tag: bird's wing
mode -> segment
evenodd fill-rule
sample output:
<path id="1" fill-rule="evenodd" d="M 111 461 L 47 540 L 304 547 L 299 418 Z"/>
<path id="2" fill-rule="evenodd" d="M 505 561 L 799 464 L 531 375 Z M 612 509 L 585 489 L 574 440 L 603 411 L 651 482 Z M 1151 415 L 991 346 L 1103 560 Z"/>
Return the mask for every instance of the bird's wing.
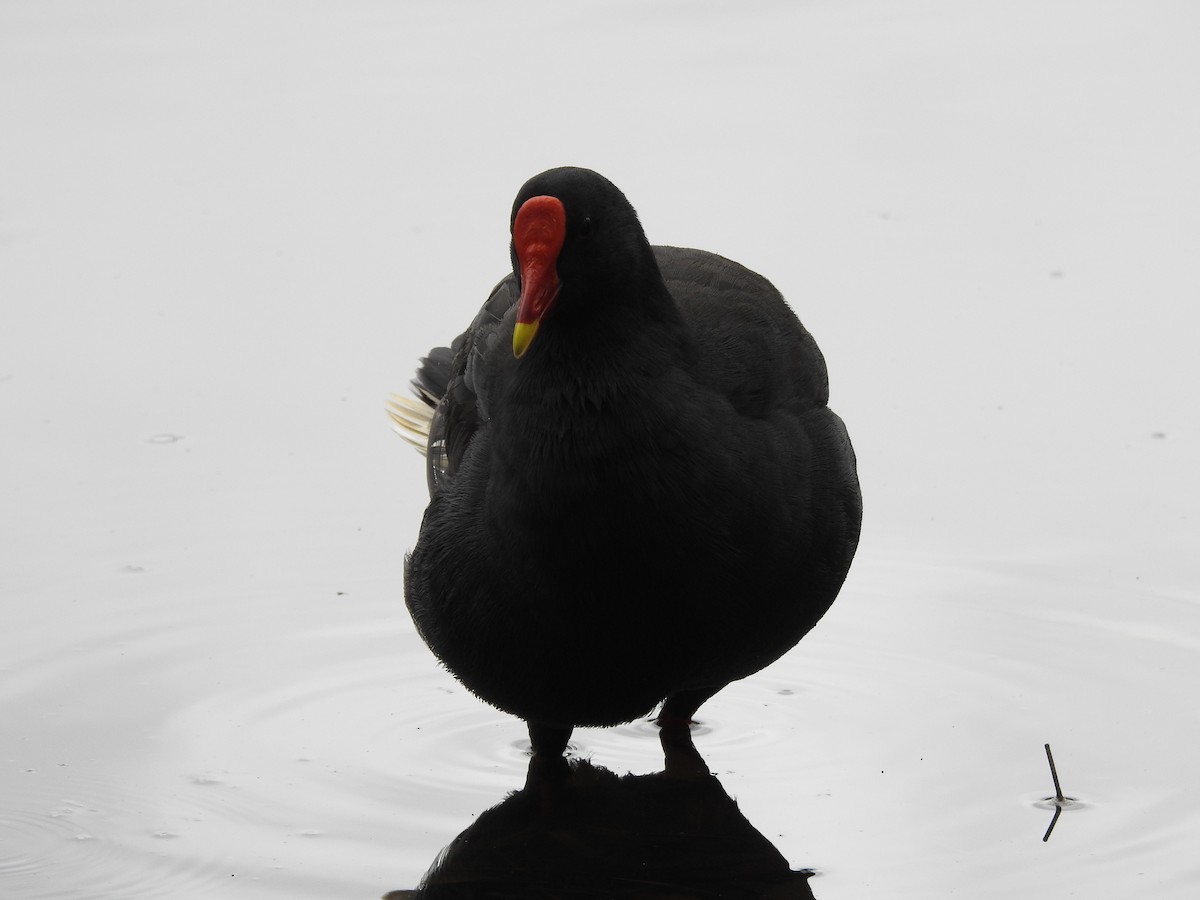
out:
<path id="1" fill-rule="evenodd" d="M 420 366 L 410 385 L 417 397 L 432 409 L 446 393 L 446 389 L 452 373 L 455 356 L 465 336 L 461 335 L 452 342 L 451 347 L 438 347 L 431 350 L 427 356 L 420 359 Z"/>
<path id="2" fill-rule="evenodd" d="M 687 324 L 697 352 L 696 376 L 720 393 L 744 416 L 758 417 L 781 405 L 824 406 L 828 400 L 828 381 L 824 359 L 815 342 L 775 287 L 761 275 L 719 255 L 685 248 L 655 246 L 655 255 L 665 282 Z"/>
<path id="3" fill-rule="evenodd" d="M 435 494 L 452 479 L 472 436 L 488 421 L 487 402 L 487 358 L 503 338 L 502 322 L 506 313 L 516 304 L 519 296 L 514 277 L 508 276 L 497 285 L 468 329 L 454 340 L 450 348 L 437 348 L 424 358 L 412 385 L 420 399 L 435 405 L 427 430 L 426 450 L 428 483 L 431 495 Z M 402 409 L 419 405 L 410 401 Z"/>

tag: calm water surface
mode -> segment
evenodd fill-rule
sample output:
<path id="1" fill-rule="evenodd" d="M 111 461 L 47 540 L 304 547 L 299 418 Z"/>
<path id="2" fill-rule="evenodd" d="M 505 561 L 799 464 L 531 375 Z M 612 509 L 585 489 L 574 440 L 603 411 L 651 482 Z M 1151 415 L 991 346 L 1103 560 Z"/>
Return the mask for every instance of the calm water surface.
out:
<path id="1" fill-rule="evenodd" d="M 114 560 L 102 578 L 45 591 L 25 618 L 8 629 L 2 693 L 7 720 L 0 820 L 0 876 L 7 896 L 29 898 L 274 897 L 375 897 L 392 888 L 414 888 L 443 845 L 526 780 L 527 745 L 519 723 L 478 703 L 436 667 L 403 615 L 398 599 L 361 591 L 306 597 L 299 584 L 227 597 L 219 589 L 170 592 L 163 573 Z M 1200 872 L 1190 848 L 1200 822 L 1200 801 L 1189 762 L 1199 731 L 1195 713 L 1179 710 L 1179 689 L 1200 675 L 1200 612 L 1186 596 L 1094 582 L 1053 566 L 956 568 L 866 555 L 836 608 L 798 650 L 710 702 L 694 735 L 697 748 L 751 824 L 797 869 L 812 869 L 815 897 L 1059 896 L 1102 887 L 1105 895 L 1185 896 Z M 580 729 L 571 754 L 619 774 L 660 771 L 663 759 L 653 725 L 643 722 L 613 729 Z M 1069 806 L 1043 843 L 1054 805 L 1043 743 L 1052 743 Z"/>

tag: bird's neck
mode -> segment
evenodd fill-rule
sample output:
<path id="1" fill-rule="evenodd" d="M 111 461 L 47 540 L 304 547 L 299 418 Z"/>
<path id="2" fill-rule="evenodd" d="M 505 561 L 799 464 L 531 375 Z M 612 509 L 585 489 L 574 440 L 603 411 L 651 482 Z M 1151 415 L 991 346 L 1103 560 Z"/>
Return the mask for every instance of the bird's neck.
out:
<path id="1" fill-rule="evenodd" d="M 552 501 L 568 504 L 601 491 L 620 490 L 621 483 L 629 483 L 619 468 L 637 464 L 640 457 L 652 454 L 663 433 L 676 429 L 676 411 L 665 404 L 664 383 L 684 377 L 681 366 L 689 356 L 685 332 L 677 316 L 635 316 L 619 321 L 592 320 L 585 334 L 561 328 L 562 321 L 548 321 L 531 351 L 514 365 L 501 410 L 494 412 L 491 427 L 497 472 L 518 487 L 516 494 L 542 504 Z"/>

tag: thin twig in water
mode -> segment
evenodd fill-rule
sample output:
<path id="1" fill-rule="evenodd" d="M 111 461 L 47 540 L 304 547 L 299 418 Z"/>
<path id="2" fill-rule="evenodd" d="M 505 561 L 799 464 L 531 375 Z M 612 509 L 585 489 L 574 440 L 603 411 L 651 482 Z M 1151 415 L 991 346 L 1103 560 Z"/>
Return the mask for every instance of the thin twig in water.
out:
<path id="1" fill-rule="evenodd" d="M 1050 745 L 1046 742 L 1045 750 L 1049 764 L 1056 793 L 1055 798 L 1057 803 L 1061 804 L 1065 798 L 1062 792 L 1054 761 L 1051 750 Z"/>
<path id="2" fill-rule="evenodd" d="M 1043 837 L 1043 842 L 1047 842 L 1063 810 L 1065 798 L 1062 792 L 1050 746 L 1047 742 L 1044 746 L 1051 772 L 1055 790 L 1055 799 L 1056 809 L 1051 821 Z"/>

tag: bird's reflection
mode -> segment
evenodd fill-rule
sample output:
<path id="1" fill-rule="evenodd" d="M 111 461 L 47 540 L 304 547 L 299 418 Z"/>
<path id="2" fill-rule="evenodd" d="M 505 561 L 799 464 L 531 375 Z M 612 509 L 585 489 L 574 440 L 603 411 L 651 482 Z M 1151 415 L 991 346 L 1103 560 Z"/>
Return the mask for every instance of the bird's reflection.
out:
<path id="1" fill-rule="evenodd" d="M 662 730 L 666 769 L 656 774 L 620 776 L 582 760 L 532 760 L 525 787 L 483 813 L 441 853 L 416 889 L 391 891 L 384 900 L 438 900 L 444 898 L 547 900 L 618 898 L 625 900 L 715 900 L 814 900 L 808 881 L 811 871 L 793 871 L 778 850 L 750 824 L 693 747 L 687 730 Z"/>

